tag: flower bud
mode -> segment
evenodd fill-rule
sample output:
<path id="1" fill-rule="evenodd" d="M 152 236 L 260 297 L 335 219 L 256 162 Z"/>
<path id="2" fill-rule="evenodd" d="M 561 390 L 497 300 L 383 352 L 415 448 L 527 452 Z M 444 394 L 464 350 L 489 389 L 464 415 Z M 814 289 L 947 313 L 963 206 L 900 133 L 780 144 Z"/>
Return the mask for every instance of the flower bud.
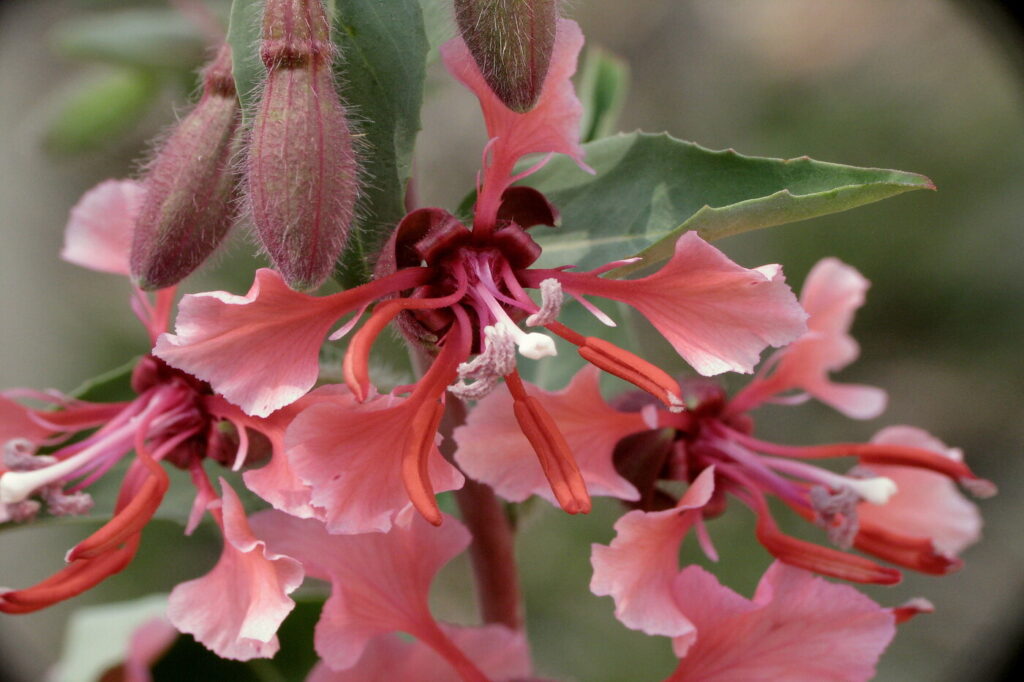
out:
<path id="1" fill-rule="evenodd" d="M 131 274 L 142 289 L 158 289 L 174 285 L 196 269 L 220 244 L 234 220 L 236 208 L 237 177 L 231 166 L 238 139 L 240 112 L 233 79 L 230 47 L 225 43 L 203 73 L 203 93 L 196 107 L 176 127 L 148 166 L 143 180 L 145 195 L 136 222 L 130 258 Z"/>
<path id="2" fill-rule="evenodd" d="M 253 126 L 248 161 L 248 182 L 253 221 L 262 245 L 289 285 L 296 289 L 313 288 L 322 283 L 331 272 L 345 244 L 358 195 L 357 164 L 346 113 L 334 86 L 331 68 L 334 50 L 330 40 L 330 28 L 320 0 L 268 0 L 264 14 L 261 57 L 267 69 L 267 78 Z"/>
<path id="3" fill-rule="evenodd" d="M 523 114 L 535 105 L 541 93 L 548 70 L 554 44 L 558 16 L 557 0 L 455 0 L 455 14 L 460 33 L 489 87 L 508 108 Z"/>

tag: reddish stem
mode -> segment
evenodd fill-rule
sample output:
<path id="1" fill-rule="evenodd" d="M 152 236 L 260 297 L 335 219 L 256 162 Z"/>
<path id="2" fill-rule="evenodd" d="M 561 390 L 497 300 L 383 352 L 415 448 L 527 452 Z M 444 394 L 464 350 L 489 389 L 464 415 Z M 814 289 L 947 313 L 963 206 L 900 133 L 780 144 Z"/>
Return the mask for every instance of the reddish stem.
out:
<path id="1" fill-rule="evenodd" d="M 467 478 L 464 487 L 454 492 L 463 520 L 474 537 L 469 548 L 481 616 L 485 623 L 499 623 L 516 630 L 522 627 L 521 597 L 515 557 L 514 531 L 501 502 L 488 485 Z M 441 433 L 445 437 L 440 450 L 450 461 L 456 448 L 452 435 L 455 428 L 465 422 L 466 408 L 463 402 L 448 395 L 444 419 L 441 423 Z"/>

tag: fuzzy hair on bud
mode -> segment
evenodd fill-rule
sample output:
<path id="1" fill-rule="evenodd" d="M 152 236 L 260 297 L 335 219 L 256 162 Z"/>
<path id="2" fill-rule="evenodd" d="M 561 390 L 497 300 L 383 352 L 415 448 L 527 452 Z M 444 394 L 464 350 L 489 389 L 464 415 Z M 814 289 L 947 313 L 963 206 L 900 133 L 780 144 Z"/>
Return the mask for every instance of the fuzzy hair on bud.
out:
<path id="1" fill-rule="evenodd" d="M 316 288 L 330 275 L 344 247 L 354 215 L 358 191 L 358 167 L 346 111 L 335 88 L 331 67 L 334 53 L 329 26 L 321 0 L 268 0 L 265 9 L 260 53 L 268 74 L 254 120 L 247 163 L 249 200 L 257 236 L 275 266 L 293 289 Z"/>
<path id="2" fill-rule="evenodd" d="M 145 195 L 136 221 L 130 257 L 130 270 L 133 278 L 142 289 L 160 289 L 176 284 L 199 266 L 220 244 L 234 221 L 237 203 L 238 178 L 232 167 L 232 159 L 239 143 L 240 111 L 232 75 L 231 48 L 225 43 L 203 72 L 203 93 L 197 105 L 175 128 L 148 165 L 143 181 Z"/>
<path id="3" fill-rule="evenodd" d="M 519 113 L 529 111 L 536 103 L 541 93 L 548 70 L 554 45 L 558 15 L 558 0 L 455 0 L 455 15 L 460 33 L 489 87 L 508 108 Z"/>

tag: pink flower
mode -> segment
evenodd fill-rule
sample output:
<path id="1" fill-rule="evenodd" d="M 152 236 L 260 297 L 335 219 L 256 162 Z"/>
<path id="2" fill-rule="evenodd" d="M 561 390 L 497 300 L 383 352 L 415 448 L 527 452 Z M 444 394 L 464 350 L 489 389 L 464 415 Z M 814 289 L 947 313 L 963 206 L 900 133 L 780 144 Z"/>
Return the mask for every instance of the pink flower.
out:
<path id="1" fill-rule="evenodd" d="M 857 682 L 873 678 L 876 662 L 895 634 L 896 618 L 892 610 L 883 608 L 849 586 L 832 584 L 805 571 L 776 562 L 765 572 L 751 601 L 721 585 L 713 576 L 697 566 L 688 567 L 676 575 L 670 595 L 678 607 L 694 624 L 697 631 L 692 643 L 686 647 L 679 665 L 666 682 L 725 682 L 735 680 L 805 682 Z"/>
<path id="2" fill-rule="evenodd" d="M 877 387 L 831 382 L 829 373 L 843 369 L 859 356 L 859 346 L 849 333 L 855 311 L 864 303 L 865 293 L 870 284 L 857 270 L 832 257 L 818 262 L 808 275 L 801 294 L 801 303 L 808 314 L 808 332 L 766 362 L 759 378 L 733 399 L 734 409 L 749 409 L 766 397 L 791 389 L 799 389 L 853 418 L 866 419 L 878 416 L 886 406 L 886 393 Z"/>
<path id="3" fill-rule="evenodd" d="M 335 671 L 363 670 L 368 677 L 342 677 L 338 679 L 371 679 L 386 663 L 380 657 L 397 646 L 391 634 L 406 631 L 448 663 L 448 669 L 467 681 L 482 682 L 488 679 L 476 664 L 488 659 L 469 655 L 452 638 L 457 631 L 441 627 L 431 614 L 428 603 L 429 587 L 439 569 L 469 545 L 469 532 L 456 519 L 449 519 L 441 528 L 434 528 L 408 508 L 396 518 L 389 532 L 352 535 L 330 535 L 322 523 L 313 519 L 301 520 L 274 511 L 262 512 L 253 517 L 252 523 L 259 536 L 266 539 L 272 551 L 284 553 L 299 560 L 310 576 L 329 581 L 332 589 L 316 629 L 315 646 L 325 665 Z M 524 647 L 513 633 L 495 635 L 516 647 Z M 392 675 L 405 664 L 401 661 L 390 661 Z M 321 670 L 319 679 L 335 679 Z"/>
<path id="4" fill-rule="evenodd" d="M 518 428 L 533 449 L 554 498 L 570 514 L 590 510 L 586 474 L 602 490 L 630 494 L 602 454 L 588 459 L 584 476 L 555 418 L 524 387 L 516 370 L 517 353 L 535 361 L 557 353 L 553 338 L 539 331 L 525 331 L 519 324 L 546 329 L 573 344 L 587 361 L 654 394 L 673 410 L 681 407 L 677 382 L 661 370 L 605 340 L 580 335 L 556 321 L 564 296 L 574 296 L 605 320 L 606 316 L 581 297 L 593 294 L 634 305 L 702 372 L 749 369 L 765 346 L 786 343 L 805 331 L 804 315 L 775 265 L 752 270 L 740 267 L 692 233 L 679 240 L 674 257 L 657 273 L 634 281 L 612 281 L 600 276 L 624 262 L 614 262 L 590 272 L 530 269 L 541 251 L 527 230 L 537 223 L 555 223 L 556 211 L 538 191 L 510 185 L 530 172 L 513 175 L 514 165 L 526 153 L 565 153 L 581 161 L 578 131 L 581 108 L 569 81 L 582 40 L 576 24 L 561 20 L 548 76 L 535 109 L 521 115 L 506 109 L 488 89 L 460 38 L 442 49 L 449 70 L 479 95 L 489 135 L 472 229 L 441 208 L 415 209 L 400 222 L 380 256 L 373 282 L 318 299 L 290 291 L 276 273 L 262 270 L 244 298 L 221 292 L 184 297 L 175 334 L 162 336 L 153 352 L 173 366 L 198 376 L 250 415 L 265 416 L 311 390 L 317 378 L 319 348 L 331 328 L 348 315 L 353 315 L 331 338 L 338 338 L 356 324 L 362 311 L 377 302 L 371 316 L 351 338 L 342 369 L 352 397 L 332 401 L 295 420 L 286 439 L 295 472 L 312 489 L 313 505 L 328 509 L 328 525 L 336 532 L 384 531 L 407 497 L 432 524 L 441 522 L 433 491 L 459 486 L 458 476 L 436 456 L 435 436 L 448 391 L 465 400 L 480 399 L 505 379 Z M 394 392 L 410 394 L 404 401 L 374 397 L 369 376 L 369 356 L 378 336 L 391 321 L 435 358 L 422 380 Z M 372 506 L 353 493 L 362 480 L 384 484 Z M 539 306 L 527 292 L 530 287 L 540 290 Z"/>
<path id="5" fill-rule="evenodd" d="M 709 467 L 699 476 L 676 508 L 658 512 L 631 511 L 616 523 L 617 537 L 607 546 L 593 545 L 592 560 L 594 572 L 591 588 L 595 594 L 614 597 L 617 617 L 629 628 L 672 638 L 674 652 L 683 660 L 666 682 L 729 680 L 867 680 L 873 675 L 875 663 L 894 635 L 896 624 L 932 608 L 922 599 L 896 609 L 884 609 L 850 587 L 828 583 L 806 571 L 776 561 L 764 575 L 751 602 L 719 584 L 713 576 L 695 565 L 678 571 L 679 546 L 690 527 L 696 527 L 705 550 L 715 558 L 702 525 L 702 509 L 711 499 L 715 471 Z"/>
<path id="6" fill-rule="evenodd" d="M 267 551 L 265 542 L 253 535 L 238 496 L 222 478 L 220 505 L 211 505 L 211 510 L 221 529 L 224 539 L 223 553 L 211 572 L 200 578 L 178 585 L 170 594 L 168 605 L 168 618 L 182 632 L 188 633 L 223 658 L 246 660 L 257 657 L 272 657 L 279 648 L 276 632 L 282 621 L 294 607 L 294 602 L 287 596 L 301 584 L 304 574 L 300 563 L 289 557 Z"/>
<path id="7" fill-rule="evenodd" d="M 79 594 L 126 567 L 135 554 L 143 529 L 159 508 L 170 481 L 162 466 L 165 462 L 189 472 L 198 491 L 186 531 L 190 534 L 209 507 L 225 534 L 225 553 L 213 574 L 179 587 L 174 596 L 173 620 L 223 656 L 245 658 L 273 653 L 273 632 L 292 604 L 285 596 L 301 579 L 301 568 L 291 559 L 266 554 L 247 528 L 239 501 L 226 486 L 221 500 L 208 481 L 204 466 L 208 458 L 238 469 L 254 459 L 248 445 L 251 431 L 260 432 L 271 443 L 271 461 L 265 469 L 246 472 L 256 491 L 266 493 L 271 502 L 290 511 L 312 515 L 308 489 L 291 477 L 283 457 L 284 430 L 296 410 L 283 411 L 267 421 L 250 417 L 211 392 L 210 387 L 148 355 L 135 366 L 130 382 L 137 396 L 126 402 L 106 404 L 81 401 L 52 392 L 15 390 L 0 399 L 0 435 L 3 439 L 3 461 L 0 465 L 0 521 L 27 521 L 44 508 L 51 516 L 87 513 L 93 503 L 86 489 L 134 450 L 117 499 L 113 518 L 67 553 L 68 566 L 30 588 L 0 592 L 0 612 L 28 614 Z M 64 254 L 80 265 L 127 275 L 128 244 L 138 204 L 134 183 L 108 181 L 88 193 L 71 213 Z M 153 339 L 165 330 L 174 289 L 159 290 L 152 299 L 134 288 L 133 308 Z M 27 408 L 14 400 L 31 400 L 53 409 Z M 41 445 L 54 448 L 50 455 L 35 454 Z M 223 421 L 234 425 L 235 432 L 221 431 Z"/>
<path id="8" fill-rule="evenodd" d="M 551 414 L 567 413 L 566 398 L 595 416 L 590 432 L 573 431 L 572 448 L 627 478 L 640 492 L 638 507 L 648 511 L 666 509 L 672 497 L 657 485 L 659 479 L 692 482 L 714 470 L 713 493 L 700 495 L 703 517 L 721 514 L 731 494 L 757 514 L 757 538 L 772 555 L 787 563 L 824 574 L 858 582 L 893 583 L 900 579 L 899 571 L 842 551 L 855 547 L 894 564 L 930 574 L 946 574 L 962 565 L 956 555 L 979 537 L 980 519 L 976 508 L 955 489 L 954 481 L 981 498 L 995 493 L 995 486 L 974 474 L 962 461 L 962 456 L 921 431 L 910 427 L 890 427 L 869 443 L 846 443 L 801 447 L 780 445 L 755 438 L 748 410 L 788 387 L 760 375 L 730 401 L 721 387 L 704 378 L 682 382 L 682 399 L 689 410 L 682 413 L 671 412 L 643 394 L 621 401 L 621 412 L 604 403 L 592 376 L 580 374 L 564 393 L 551 393 L 532 387 L 525 389 Z M 501 398 L 491 395 L 482 400 L 466 425 L 456 431 L 457 460 L 472 475 L 510 499 L 520 500 L 530 494 L 547 494 L 535 475 L 536 464 L 508 437 L 509 422 L 502 423 L 497 411 Z M 644 529 L 667 556 L 677 548 L 694 515 L 677 508 L 642 517 L 633 512 L 621 520 L 623 534 L 630 537 Z M 801 541 L 781 533 L 766 502 L 773 495 L 800 515 L 824 528 L 837 550 Z M 858 465 L 845 476 L 812 464 L 811 459 L 857 457 Z M 829 309 L 814 305 L 818 328 L 847 329 L 849 311 L 822 322 Z M 613 549 L 624 546 L 623 560 L 642 554 L 633 544 L 650 542 L 642 538 L 613 542 Z M 682 627 L 682 621 L 654 615 L 655 622 L 642 628 Z M 815 272 L 851 273 L 836 262 Z M 610 549 L 594 553 L 605 564 L 616 554 Z M 610 583 L 602 579 L 595 582 L 600 593 L 612 593 Z M 828 278 L 844 290 L 846 277 Z M 621 606 L 623 620 L 639 618 Z M 488 452 L 490 434 L 502 436 Z M 827 292 L 816 288 L 818 300 L 827 299 Z M 621 496 L 630 501 L 638 499 L 633 493 Z M 782 351 L 783 361 L 790 356 L 788 347 Z M 657 607 L 643 613 L 658 614 Z"/>

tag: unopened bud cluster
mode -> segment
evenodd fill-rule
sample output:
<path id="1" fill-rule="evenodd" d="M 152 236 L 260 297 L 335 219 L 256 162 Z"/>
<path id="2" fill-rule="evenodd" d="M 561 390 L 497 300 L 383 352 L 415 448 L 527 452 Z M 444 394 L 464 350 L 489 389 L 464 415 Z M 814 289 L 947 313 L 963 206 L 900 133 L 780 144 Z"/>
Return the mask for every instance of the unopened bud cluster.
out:
<path id="1" fill-rule="evenodd" d="M 146 196 L 138 220 L 131 255 L 132 275 L 140 286 L 149 290 L 171 286 L 192 272 L 215 250 L 236 218 L 238 185 L 233 158 L 244 155 L 249 209 L 259 242 L 289 285 L 299 290 L 317 287 L 331 274 L 347 240 L 359 192 L 358 165 L 345 108 L 336 90 L 332 68 L 335 52 L 322 0 L 266 0 L 259 53 L 267 74 L 248 138 L 248 150 L 241 155 L 240 109 L 232 75 L 232 50 L 225 44 L 204 72 L 203 95 L 194 110 L 178 125 L 152 161 L 145 176 Z M 558 0 L 454 0 L 457 22 L 464 41 L 493 93 L 512 111 L 524 113 L 536 105 L 548 73 L 558 20 Z"/>
<path id="2" fill-rule="evenodd" d="M 558 14 L 558 0 L 455 0 L 455 14 L 460 33 L 488 85 L 503 103 L 512 110 L 521 113 L 528 111 L 535 105 L 541 93 L 548 70 L 554 45 Z"/>
<path id="3" fill-rule="evenodd" d="M 257 237 L 273 263 L 292 287 L 302 289 L 319 286 L 330 274 L 345 244 L 358 195 L 358 168 L 345 109 L 336 90 L 331 68 L 335 53 L 322 0 L 266 0 L 259 53 L 267 72 L 245 154 L 241 154 L 240 108 L 232 74 L 231 48 L 225 44 L 203 74 L 203 95 L 194 110 L 176 127 L 150 164 L 145 175 L 146 197 L 136 225 L 131 258 L 132 275 L 142 288 L 155 289 L 174 285 L 201 264 L 218 246 L 237 216 L 239 184 L 234 160 L 244 155 L 249 203 Z"/>

